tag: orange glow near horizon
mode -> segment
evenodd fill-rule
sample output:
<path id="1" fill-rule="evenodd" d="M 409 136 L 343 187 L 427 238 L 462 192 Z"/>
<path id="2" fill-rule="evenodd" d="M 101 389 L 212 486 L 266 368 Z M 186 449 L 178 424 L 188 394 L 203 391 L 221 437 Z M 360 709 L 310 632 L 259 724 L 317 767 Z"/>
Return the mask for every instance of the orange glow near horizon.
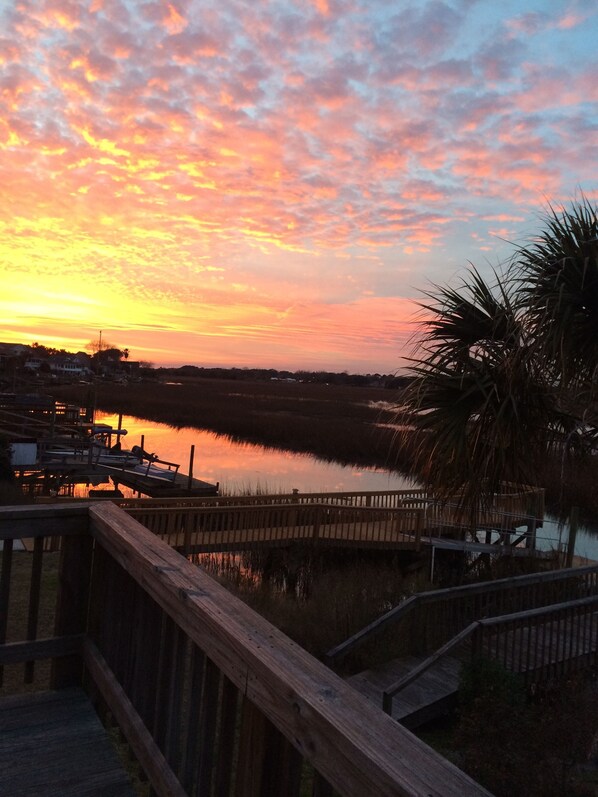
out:
<path id="1" fill-rule="evenodd" d="M 0 340 L 81 350 L 103 330 L 114 345 L 130 348 L 131 357 L 160 364 L 237 365 L 392 373 L 406 363 L 419 290 L 450 280 L 472 260 L 483 269 L 509 251 L 502 239 L 520 241 L 536 230 L 538 213 L 547 201 L 567 202 L 578 187 L 591 199 L 598 196 L 598 184 L 587 181 L 587 164 L 595 161 L 595 13 L 521 14 L 514 0 L 494 9 L 415 1 L 394 12 L 381 0 L 358 7 L 344 0 L 240 6 L 225 0 L 211 11 L 195 0 L 167 2 L 25 0 L 0 10 L 4 38 L 0 37 L 0 308 L 4 322 Z"/>

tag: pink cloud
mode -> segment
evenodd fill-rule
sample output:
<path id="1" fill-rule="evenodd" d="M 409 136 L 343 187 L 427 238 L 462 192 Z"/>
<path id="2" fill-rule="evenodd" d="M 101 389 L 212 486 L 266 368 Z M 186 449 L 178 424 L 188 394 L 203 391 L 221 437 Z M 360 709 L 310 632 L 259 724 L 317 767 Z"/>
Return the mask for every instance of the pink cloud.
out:
<path id="1" fill-rule="evenodd" d="M 526 15 L 510 22 L 497 6 L 489 23 L 478 4 L 431 2 L 393 7 L 382 1 L 278 4 L 158 2 L 133 3 L 105 0 L 92 3 L 23 0 L 0 13 L 5 36 L 0 40 L 0 198 L 0 253 L 6 266 L 4 290 L 20 275 L 36 285 L 59 270 L 91 308 L 102 295 L 122 297 L 122 320 L 150 340 L 152 334 L 205 334 L 207 318 L 226 347 L 244 338 L 243 358 L 267 357 L 273 346 L 284 351 L 283 325 L 292 337 L 288 357 L 343 360 L 359 346 L 386 361 L 395 355 L 382 340 L 377 321 L 365 315 L 402 313 L 402 299 L 431 273 L 439 282 L 482 248 L 499 246 L 491 233 L 517 236 L 544 198 L 564 199 L 579 185 L 595 196 L 587 167 L 598 155 L 592 100 L 597 99 L 592 54 L 572 61 L 565 56 L 585 40 L 582 26 L 566 27 L 554 16 Z M 107 305 L 89 312 L 88 326 L 105 312 Z M 351 319 L 364 326 L 367 336 L 350 328 Z M 318 333 L 327 339 L 326 347 L 317 348 Z M 547 48 L 554 35 L 563 47 Z"/>

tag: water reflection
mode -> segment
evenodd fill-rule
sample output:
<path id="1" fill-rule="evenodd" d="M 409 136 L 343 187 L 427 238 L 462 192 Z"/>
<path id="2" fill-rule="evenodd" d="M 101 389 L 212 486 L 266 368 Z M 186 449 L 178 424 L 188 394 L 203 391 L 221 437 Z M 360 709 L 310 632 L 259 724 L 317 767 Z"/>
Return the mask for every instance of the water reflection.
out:
<path id="1" fill-rule="evenodd" d="M 327 462 L 309 455 L 264 448 L 253 444 L 237 443 L 208 431 L 189 427 L 174 429 L 164 424 L 128 416 L 123 419 L 123 427 L 129 431 L 123 442 L 127 448 L 139 443 L 143 435 L 145 449 L 158 454 L 160 458 L 181 464 L 181 472 L 189 473 L 190 447 L 195 446 L 193 473 L 195 477 L 211 483 L 219 482 L 222 493 L 231 494 L 260 491 L 265 493 L 290 492 L 295 488 L 302 492 L 380 490 L 406 489 L 414 486 L 415 482 L 395 472 L 353 466 L 349 467 Z M 544 549 L 557 549 L 565 546 L 568 540 L 568 524 L 563 525 L 548 515 L 542 529 L 538 529 L 538 546 Z M 575 550 L 578 556 L 598 561 L 598 527 L 579 526 Z M 118 426 L 118 415 L 97 413 L 96 420 Z M 127 495 L 134 494 L 121 485 L 121 490 Z"/>
<path id="2" fill-rule="evenodd" d="M 226 493 L 253 492 L 290 492 L 294 489 L 304 492 L 334 491 L 385 490 L 401 489 L 413 486 L 413 482 L 397 473 L 354 466 L 350 467 L 324 461 L 309 455 L 264 448 L 253 444 L 237 443 L 208 431 L 189 427 L 174 429 L 164 424 L 128 416 L 123 418 L 123 426 L 129 433 L 123 440 L 123 446 L 127 448 L 139 443 L 144 435 L 144 446 L 147 451 L 158 454 L 160 458 L 181 464 L 181 472 L 189 473 L 190 447 L 195 446 L 193 473 L 194 477 L 213 483 L 219 482 L 221 490 Z M 97 413 L 96 420 L 118 426 L 118 415 Z"/>

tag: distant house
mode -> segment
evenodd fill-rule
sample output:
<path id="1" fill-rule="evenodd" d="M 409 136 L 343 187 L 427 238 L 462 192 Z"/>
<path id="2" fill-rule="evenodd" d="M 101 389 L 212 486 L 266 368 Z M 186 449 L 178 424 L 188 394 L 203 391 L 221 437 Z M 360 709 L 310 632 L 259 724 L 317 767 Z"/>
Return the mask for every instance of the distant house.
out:
<path id="1" fill-rule="evenodd" d="M 30 352 L 31 348 L 30 346 L 24 344 L 6 343 L 0 343 L 0 352 L 8 356 L 16 356 Z"/>
<path id="2" fill-rule="evenodd" d="M 53 374 L 62 377 L 80 377 L 89 373 L 87 366 L 83 365 L 73 357 L 59 356 L 55 356 L 50 359 L 50 368 Z"/>
<path id="3" fill-rule="evenodd" d="M 28 370 L 38 372 L 41 368 L 44 363 L 47 363 L 48 360 L 37 357 L 29 357 L 24 364 L 24 368 Z"/>

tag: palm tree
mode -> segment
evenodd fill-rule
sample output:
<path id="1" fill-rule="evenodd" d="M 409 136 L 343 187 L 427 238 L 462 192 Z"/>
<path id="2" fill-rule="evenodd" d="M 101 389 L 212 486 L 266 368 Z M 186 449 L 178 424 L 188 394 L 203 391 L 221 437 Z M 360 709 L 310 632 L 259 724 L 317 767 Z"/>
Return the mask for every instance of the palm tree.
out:
<path id="1" fill-rule="evenodd" d="M 419 475 L 447 497 L 459 496 L 465 505 L 477 506 L 484 496 L 498 491 L 502 481 L 525 482 L 529 480 L 536 457 L 541 457 L 547 444 L 546 419 L 553 411 L 554 396 L 542 373 L 537 368 L 528 334 L 512 298 L 510 282 L 498 279 L 492 288 L 473 267 L 459 289 L 436 287 L 421 308 L 432 317 L 425 321 L 419 355 L 413 362 L 411 372 L 414 378 L 404 397 L 415 442 L 415 464 Z"/>
<path id="2" fill-rule="evenodd" d="M 536 342 L 537 354 L 546 368 L 551 370 L 553 381 L 558 386 L 562 408 L 569 414 L 569 426 L 588 437 L 598 421 L 595 407 L 598 366 L 598 212 L 585 198 L 579 203 L 558 213 L 551 209 L 546 218 L 546 228 L 530 246 L 518 248 L 514 261 L 514 269 L 521 287 L 520 300 L 527 313 L 527 324 Z"/>
<path id="3" fill-rule="evenodd" d="M 404 434 L 405 443 L 414 447 L 414 462 L 417 475 L 447 497 L 458 496 L 463 505 L 473 508 L 500 489 L 500 482 L 533 483 L 542 462 L 576 431 L 587 436 L 594 429 L 588 422 L 592 413 L 598 358 L 598 212 L 585 201 L 559 214 L 551 209 L 544 231 L 530 246 L 518 248 L 510 267 L 489 285 L 473 266 L 458 289 L 435 286 L 421 306 L 425 316 L 418 349 L 410 370 L 413 379 L 404 399 L 412 430 Z"/>

